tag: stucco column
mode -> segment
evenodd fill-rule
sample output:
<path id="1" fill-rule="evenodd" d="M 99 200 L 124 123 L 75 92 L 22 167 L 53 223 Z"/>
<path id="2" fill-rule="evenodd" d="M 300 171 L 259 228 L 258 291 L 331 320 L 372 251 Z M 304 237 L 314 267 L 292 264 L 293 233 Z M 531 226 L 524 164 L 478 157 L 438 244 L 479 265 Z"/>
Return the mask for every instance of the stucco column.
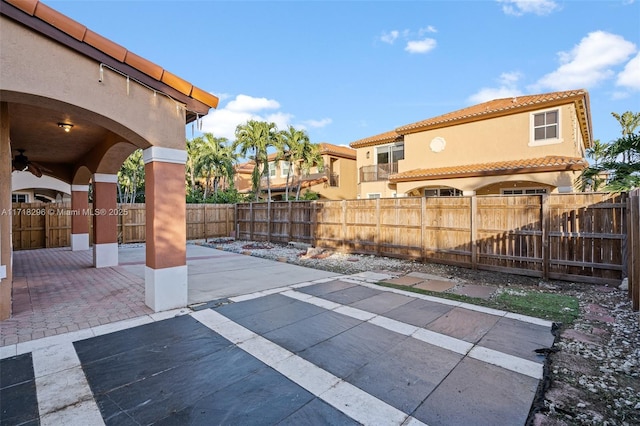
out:
<path id="1" fill-rule="evenodd" d="M 117 223 L 118 219 L 117 214 L 117 190 L 116 186 L 117 180 L 117 175 L 96 173 L 93 177 L 93 207 L 92 211 L 93 219 L 93 231 L 94 241 L 93 252 L 94 266 L 97 268 L 114 266 L 118 265 Z"/>
<path id="2" fill-rule="evenodd" d="M 145 167 L 146 234 L 145 303 L 156 312 L 186 306 L 188 302 L 186 252 L 186 198 L 184 175 L 187 156 L 186 151 L 159 147 L 151 147 L 143 151 Z"/>
<path id="3" fill-rule="evenodd" d="M 9 137 L 8 105 L 3 101 L 0 105 L 0 321 L 11 317 L 12 307 L 12 217 L 11 192 L 11 147 Z"/>
<path id="4" fill-rule="evenodd" d="M 87 215 L 89 205 L 88 204 L 88 197 L 89 185 L 71 185 L 71 208 L 72 212 L 71 223 L 71 247 L 72 251 L 89 250 L 89 225 Z"/>

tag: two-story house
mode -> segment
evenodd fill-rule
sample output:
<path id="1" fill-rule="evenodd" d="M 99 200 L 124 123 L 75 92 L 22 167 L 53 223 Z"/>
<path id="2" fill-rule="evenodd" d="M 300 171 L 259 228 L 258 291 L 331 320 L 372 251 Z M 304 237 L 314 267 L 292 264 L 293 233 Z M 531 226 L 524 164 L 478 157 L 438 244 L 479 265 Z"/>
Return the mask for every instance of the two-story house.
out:
<path id="1" fill-rule="evenodd" d="M 349 145 L 357 151 L 358 177 L 358 197 L 363 198 L 406 196 L 444 196 L 500 194 L 524 194 L 573 192 L 580 171 L 589 166 L 584 156 L 593 141 L 588 91 L 573 90 L 492 100 L 432 118 L 399 127 L 394 130 L 353 142 Z"/>
<path id="2" fill-rule="evenodd" d="M 327 143 L 320 143 L 320 151 L 323 161 L 323 165 L 316 165 L 312 167 L 309 174 L 299 176 L 296 164 L 293 164 L 290 171 L 288 161 L 278 159 L 276 154 L 269 154 L 269 178 L 272 200 L 285 200 L 285 194 L 287 187 L 287 173 L 289 177 L 289 200 L 295 199 L 298 184 L 300 180 L 301 194 L 310 191 L 318 193 L 320 199 L 339 200 L 356 198 L 357 178 L 356 151 L 348 147 L 335 145 Z M 237 165 L 235 171 L 235 187 L 241 192 L 249 192 L 251 188 L 251 176 L 254 166 L 254 162 L 250 161 Z M 261 181 L 261 188 L 266 190 L 267 184 L 265 176 Z"/>

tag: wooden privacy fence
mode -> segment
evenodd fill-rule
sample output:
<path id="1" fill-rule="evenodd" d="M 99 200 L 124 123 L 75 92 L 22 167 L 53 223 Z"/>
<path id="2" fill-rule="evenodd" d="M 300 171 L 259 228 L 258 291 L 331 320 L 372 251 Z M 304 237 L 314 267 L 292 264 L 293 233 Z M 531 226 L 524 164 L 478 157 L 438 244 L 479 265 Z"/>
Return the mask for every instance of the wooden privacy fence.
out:
<path id="1" fill-rule="evenodd" d="M 618 285 L 624 276 L 628 276 L 634 307 L 638 307 L 640 280 L 639 190 L 627 194 L 614 195 L 600 193 L 503 196 L 400 198 L 334 201 L 251 203 L 233 205 L 187 204 L 187 239 L 203 239 L 235 235 L 237 239 L 262 240 L 284 243 L 295 241 L 348 252 L 412 259 L 547 278 Z M 14 204 L 13 225 L 14 250 L 44 247 L 69 246 L 71 217 L 63 212 L 70 206 L 55 204 Z M 119 216 L 118 229 L 120 243 L 143 242 L 145 238 L 145 204 L 119 205 L 125 214 Z"/>
<path id="2" fill-rule="evenodd" d="M 13 250 L 19 250 L 41 248 L 66 247 L 70 245 L 72 211 L 69 203 L 14 203 L 12 213 Z M 205 204 L 187 204 L 186 216 L 187 220 L 187 239 L 202 239 L 229 236 L 234 229 L 235 223 L 235 206 L 226 204 L 219 205 Z M 122 213 L 118 217 L 118 243 L 136 243 L 145 241 L 146 233 L 146 215 L 145 204 L 120 204 L 117 209 Z M 92 225 L 91 216 L 86 217 L 91 231 Z M 92 231 L 89 235 L 92 244 Z"/>
<path id="3" fill-rule="evenodd" d="M 241 239 L 281 242 L 298 241 L 346 252 L 412 259 L 553 279 L 619 285 L 626 271 L 625 251 L 628 228 L 638 228 L 637 221 L 632 223 L 628 220 L 626 195 L 588 193 L 515 196 L 493 196 L 402 198 L 331 201 L 253 203 L 237 205 L 237 236 Z"/>

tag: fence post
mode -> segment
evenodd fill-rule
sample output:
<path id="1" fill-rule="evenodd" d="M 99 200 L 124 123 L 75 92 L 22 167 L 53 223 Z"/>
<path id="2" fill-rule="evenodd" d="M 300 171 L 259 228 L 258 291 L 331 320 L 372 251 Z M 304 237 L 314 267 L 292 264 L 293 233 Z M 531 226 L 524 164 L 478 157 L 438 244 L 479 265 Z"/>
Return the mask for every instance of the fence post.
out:
<path id="1" fill-rule="evenodd" d="M 206 243 L 207 241 L 207 222 L 206 218 L 207 208 L 206 202 L 202 204 L 202 213 L 203 217 L 202 220 L 203 232 L 202 234 L 205 241 Z"/>
<path id="2" fill-rule="evenodd" d="M 628 257 L 627 261 L 628 295 L 632 303 L 632 309 L 636 311 L 640 309 L 640 226 L 637 224 L 640 223 L 640 188 L 629 192 L 627 200 L 627 233 L 628 239 L 627 243 L 628 247 L 627 253 Z"/>
<path id="3" fill-rule="evenodd" d="M 375 238 L 374 243 L 375 241 L 375 250 L 377 255 L 380 256 L 381 252 L 380 235 L 381 229 L 380 206 L 380 198 L 376 198 L 376 231 Z"/>
<path id="4" fill-rule="evenodd" d="M 239 208 L 238 207 L 238 203 L 234 203 L 234 227 L 235 233 L 233 236 L 235 239 L 239 238 L 240 224 L 239 225 L 238 212 Z"/>
<path id="5" fill-rule="evenodd" d="M 425 235 L 425 221 L 427 216 L 426 213 L 426 197 L 422 196 L 421 199 L 420 227 L 420 233 L 421 255 L 421 262 L 427 262 L 426 255 L 426 251 L 425 246 L 426 248 Z"/>
<path id="6" fill-rule="evenodd" d="M 270 198 L 269 199 L 267 203 L 267 242 L 270 242 L 271 235 L 272 215 L 272 202 Z"/>
<path id="7" fill-rule="evenodd" d="M 292 215 L 292 202 L 288 200 L 288 222 L 287 229 L 288 241 L 292 241 L 292 224 L 293 220 Z"/>
<path id="8" fill-rule="evenodd" d="M 312 200 L 311 205 L 311 218 L 310 222 L 311 222 L 310 242 L 315 248 L 317 245 L 317 239 L 316 241 L 317 235 L 317 202 Z"/>
<path id="9" fill-rule="evenodd" d="M 541 220 L 542 242 L 542 277 L 545 281 L 549 278 L 550 262 L 550 243 L 549 239 L 550 223 L 550 215 L 549 194 L 541 194 Z"/>
<path id="10" fill-rule="evenodd" d="M 477 247 L 477 214 L 478 210 L 477 205 L 477 199 L 476 195 L 472 195 L 470 201 L 470 212 L 471 250 L 471 261 L 472 269 L 475 270 L 477 269 L 478 258 Z"/>
<path id="11" fill-rule="evenodd" d="M 254 219 L 253 202 L 250 202 L 249 206 L 250 228 L 249 232 L 250 238 L 249 238 L 252 242 L 254 239 Z"/>
<path id="12" fill-rule="evenodd" d="M 124 215 L 118 214 L 118 221 L 120 222 L 121 236 L 122 234 L 121 241 L 122 244 L 126 244 L 126 240 L 125 235 L 126 235 L 125 228 L 125 220 Z M 124 204 L 120 203 L 122 204 L 118 204 L 118 206 L 119 214 L 123 210 L 124 206 Z"/>
<path id="13" fill-rule="evenodd" d="M 347 209 L 346 200 L 342 200 L 341 202 L 342 212 L 342 251 L 346 251 L 345 249 L 346 243 L 345 245 L 347 233 Z"/>
<path id="14" fill-rule="evenodd" d="M 45 243 L 45 248 L 49 248 L 50 246 L 50 235 L 49 237 L 50 229 L 50 218 L 53 213 L 53 209 L 45 209 L 44 233 Z"/>

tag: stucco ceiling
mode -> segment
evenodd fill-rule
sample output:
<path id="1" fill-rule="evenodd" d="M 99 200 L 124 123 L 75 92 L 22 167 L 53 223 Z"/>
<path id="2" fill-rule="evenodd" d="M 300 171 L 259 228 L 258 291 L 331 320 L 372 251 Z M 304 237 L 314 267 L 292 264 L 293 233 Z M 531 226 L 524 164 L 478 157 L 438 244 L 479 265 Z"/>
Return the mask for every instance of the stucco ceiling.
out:
<path id="1" fill-rule="evenodd" d="M 104 140 L 108 132 L 103 128 L 89 121 L 50 109 L 30 105 L 15 103 L 9 103 L 10 121 L 10 137 L 13 157 L 19 149 L 24 149 L 27 157 L 32 161 L 43 164 L 50 164 L 55 157 L 55 163 L 74 164 L 90 151 L 96 140 Z M 57 123 L 68 123 L 73 125 L 72 129 L 66 133 Z"/>

